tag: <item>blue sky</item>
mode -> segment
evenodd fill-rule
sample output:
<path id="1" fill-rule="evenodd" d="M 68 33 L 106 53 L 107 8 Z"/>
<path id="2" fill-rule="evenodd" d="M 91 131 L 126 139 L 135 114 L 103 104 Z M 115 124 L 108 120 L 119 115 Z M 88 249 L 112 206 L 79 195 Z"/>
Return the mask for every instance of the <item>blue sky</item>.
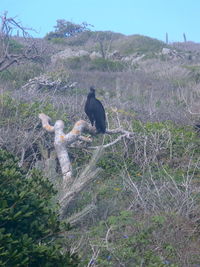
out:
<path id="1" fill-rule="evenodd" d="M 177 41 L 183 41 L 183 33 L 185 33 L 188 41 L 200 42 L 200 0 L 55 0 L 0 0 L 0 14 L 2 15 L 4 11 L 8 11 L 8 17 L 17 16 L 17 18 L 24 26 L 34 28 L 38 33 L 33 35 L 36 37 L 44 37 L 45 34 L 53 30 L 57 19 L 63 19 L 77 23 L 86 22 L 95 26 L 91 30 L 108 30 L 122 33 L 127 35 L 138 34 L 144 35 L 165 41 L 166 31 L 170 42 Z"/>

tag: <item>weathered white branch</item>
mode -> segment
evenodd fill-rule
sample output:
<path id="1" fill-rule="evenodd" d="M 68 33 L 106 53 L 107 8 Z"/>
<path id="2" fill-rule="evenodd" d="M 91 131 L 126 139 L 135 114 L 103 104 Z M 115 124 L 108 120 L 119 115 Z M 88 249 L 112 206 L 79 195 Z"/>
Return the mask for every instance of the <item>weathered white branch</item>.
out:
<path id="1" fill-rule="evenodd" d="M 54 127 L 49 124 L 49 122 L 51 119 L 51 118 L 43 113 L 42 113 L 40 114 L 39 115 L 40 120 L 41 118 L 43 128 L 49 132 L 54 132 Z"/>
<path id="2" fill-rule="evenodd" d="M 116 138 L 116 139 L 109 143 L 105 145 L 101 146 L 103 148 L 107 148 L 115 144 L 121 140 L 123 138 L 125 138 L 130 139 L 134 137 L 134 133 L 132 132 L 127 131 L 122 129 L 114 129 L 110 130 L 106 130 L 106 133 L 109 134 L 122 134 Z M 91 149 L 95 149 L 99 148 L 99 146 L 94 146 L 96 147 L 88 147 Z"/>
<path id="3" fill-rule="evenodd" d="M 43 88 L 53 89 L 60 90 L 73 89 L 77 82 L 71 83 L 68 81 L 64 81 L 60 79 L 54 79 L 50 76 L 52 75 L 44 74 L 42 74 L 42 75 L 35 77 L 34 78 L 29 80 L 26 84 L 21 87 L 26 90 L 28 90 L 26 89 L 33 91 Z"/>
<path id="4" fill-rule="evenodd" d="M 101 147 L 96 150 L 87 166 L 86 166 L 82 172 L 79 176 L 77 180 L 76 179 L 68 191 L 64 193 L 60 201 L 61 207 L 61 214 L 63 214 L 66 212 L 65 211 L 71 202 L 87 185 L 96 179 L 97 179 L 98 175 L 99 174 L 101 170 L 100 168 L 96 168 L 96 164 L 99 159 L 101 156 L 103 151 L 102 147 Z"/>
<path id="5" fill-rule="evenodd" d="M 81 179 L 79 179 L 80 181 L 78 182 L 73 184 L 69 191 L 64 195 L 60 201 L 61 205 L 64 206 L 62 205 L 68 206 L 68 205 L 75 197 L 77 195 L 92 181 L 96 178 L 99 173 L 101 169 L 99 168 L 97 168 L 97 169 L 93 171 L 89 174 Z"/>
<path id="6" fill-rule="evenodd" d="M 69 218 L 68 217 L 67 222 L 71 224 L 72 225 L 77 224 L 79 222 L 86 216 L 92 212 L 94 212 L 95 211 L 97 207 L 93 204 L 89 204 L 91 205 L 86 206 L 84 209 L 77 213 L 73 215 Z"/>
<path id="7" fill-rule="evenodd" d="M 126 131 L 122 129 L 108 130 L 105 132 L 108 134 L 116 134 L 120 133 L 121 135 L 113 141 L 111 143 L 97 147 L 93 147 L 96 151 L 88 164 L 78 178 L 74 180 L 72 178 L 72 167 L 68 153 L 67 147 L 81 141 L 82 142 L 91 143 L 92 139 L 88 137 L 82 136 L 82 132 L 87 132 L 91 134 L 96 134 L 96 129 L 87 122 L 83 120 L 80 120 L 76 122 L 73 128 L 69 133 L 65 134 L 63 130 L 64 130 L 64 125 L 63 121 L 59 120 L 55 122 L 54 126 L 50 125 L 50 117 L 42 113 L 38 115 L 41 120 L 43 128 L 49 132 L 54 132 L 55 136 L 54 140 L 54 144 L 58 159 L 60 164 L 63 177 L 63 189 L 60 197 L 61 211 L 61 218 L 67 213 L 68 208 L 70 204 L 76 197 L 86 186 L 97 178 L 100 172 L 100 168 L 96 168 L 96 163 L 102 154 L 103 149 L 112 145 L 118 142 L 123 138 L 133 138 L 133 133 Z M 75 216 L 73 219 L 73 223 L 81 217 L 93 210 L 94 206 L 90 206 L 93 207 L 82 211 L 78 217 Z"/>
<path id="8" fill-rule="evenodd" d="M 88 132 L 92 134 L 96 134 L 96 129 L 87 122 L 83 120 L 80 120 L 76 122 L 72 130 L 66 135 L 63 131 L 64 127 L 64 123 L 60 120 L 56 121 L 55 125 L 53 126 L 50 125 L 50 118 L 42 112 L 39 116 L 40 120 L 41 118 L 43 128 L 49 132 L 54 132 L 55 134 L 54 144 L 60 165 L 62 170 L 64 186 L 69 186 L 72 182 L 72 168 L 67 149 L 67 147 L 79 140 L 89 143 L 93 140 L 92 139 L 81 135 L 84 132 Z M 124 137 L 129 138 L 133 137 L 133 133 L 122 129 L 117 129 L 113 130 L 107 130 L 106 133 L 109 134 L 115 134 L 119 133 L 123 134 L 110 143 L 103 146 L 102 148 L 106 148 L 117 143 Z M 100 148 L 98 147 L 90 147 L 93 149 Z M 76 191 L 80 191 L 76 187 Z"/>
<path id="9" fill-rule="evenodd" d="M 121 134 L 126 135 L 127 138 L 130 138 L 134 136 L 134 133 L 129 131 L 124 130 L 124 129 L 119 128 L 117 129 L 110 129 L 106 130 L 106 133 L 109 134 Z"/>
<path id="10" fill-rule="evenodd" d="M 63 176 L 63 183 L 64 187 L 68 186 L 73 182 L 72 179 L 72 168 L 67 149 L 67 146 L 79 140 L 90 142 L 92 142 L 90 138 L 84 137 L 81 135 L 85 130 L 85 132 L 89 132 L 93 134 L 96 132 L 95 128 L 90 125 L 90 124 L 83 120 L 78 120 L 80 121 L 76 122 L 72 130 L 67 134 L 64 133 L 63 128 L 64 130 L 64 125 L 63 121 L 59 120 L 56 121 L 54 126 L 51 126 L 49 122 L 50 122 L 50 117 L 49 117 L 43 113 L 39 114 L 39 116 L 40 120 L 41 118 L 43 128 L 49 132 L 53 132 L 55 133 L 54 144 L 55 148 L 61 168 L 61 169 Z"/>
<path id="11" fill-rule="evenodd" d="M 117 138 L 113 141 L 105 145 L 103 145 L 103 148 L 106 148 L 111 146 L 115 144 L 121 140 L 122 138 L 128 136 L 125 134 L 123 135 L 122 135 Z M 88 147 L 91 149 L 96 149 L 100 147 L 98 146 L 94 146 L 96 147 Z"/>

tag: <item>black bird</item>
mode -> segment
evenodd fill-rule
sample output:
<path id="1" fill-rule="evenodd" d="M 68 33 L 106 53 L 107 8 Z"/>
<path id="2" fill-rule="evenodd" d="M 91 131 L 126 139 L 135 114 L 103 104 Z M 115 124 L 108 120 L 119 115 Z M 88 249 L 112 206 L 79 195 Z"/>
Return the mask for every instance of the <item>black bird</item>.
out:
<path id="1" fill-rule="evenodd" d="M 105 133 L 106 129 L 106 119 L 105 112 L 104 108 L 102 104 L 95 96 L 95 89 L 92 87 L 90 87 L 90 91 L 87 97 L 87 99 L 85 105 L 85 112 L 87 115 L 92 125 L 93 126 L 95 122 L 95 126 L 98 133 Z"/>

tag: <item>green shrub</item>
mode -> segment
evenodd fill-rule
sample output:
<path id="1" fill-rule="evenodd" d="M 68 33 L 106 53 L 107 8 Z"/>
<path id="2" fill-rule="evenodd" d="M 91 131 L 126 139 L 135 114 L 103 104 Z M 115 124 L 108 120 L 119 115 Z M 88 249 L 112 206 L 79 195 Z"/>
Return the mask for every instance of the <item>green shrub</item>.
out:
<path id="1" fill-rule="evenodd" d="M 105 221 L 100 221 L 98 225 L 94 227 L 90 233 L 91 243 L 94 246 L 101 248 L 98 255 L 98 259 L 94 260 L 97 266 L 118 266 L 119 261 L 124 266 L 144 266 L 153 267 L 151 266 L 163 267 L 167 264 L 172 267 L 179 267 L 176 263 L 176 248 L 170 243 L 163 243 L 162 253 L 162 257 L 155 248 L 155 244 L 162 246 L 162 245 L 155 243 L 160 241 L 156 235 L 157 232 L 162 232 L 165 228 L 167 223 L 167 218 L 164 216 L 154 216 L 147 218 L 139 218 L 131 211 L 123 210 L 116 216 L 111 216 Z"/>
<path id="2" fill-rule="evenodd" d="M 190 71 L 189 74 L 189 76 L 192 81 L 196 81 L 195 82 L 197 85 L 200 81 L 200 66 L 198 65 L 191 65 L 193 66 L 189 65 L 189 66 L 186 65 L 182 66 Z"/>
<path id="3" fill-rule="evenodd" d="M 126 66 L 127 65 L 123 62 L 119 61 L 115 61 L 108 59 L 101 58 L 97 58 L 91 61 L 90 71 L 91 70 L 96 70 L 106 72 L 119 72 L 124 70 Z"/>
<path id="4" fill-rule="evenodd" d="M 116 40 L 124 36 L 124 35 L 120 33 L 116 33 L 111 31 L 95 31 L 97 32 L 92 32 L 92 36 L 93 40 L 100 41 L 107 41 Z"/>
<path id="5" fill-rule="evenodd" d="M 123 34 L 111 32 L 112 31 L 95 31 L 87 30 L 79 33 L 75 36 L 65 38 L 65 42 L 67 45 L 74 46 L 80 46 L 87 45 L 87 49 L 88 47 L 88 43 L 90 48 L 92 46 L 100 41 L 104 42 L 104 44 L 109 45 L 111 40 L 116 40 L 122 37 L 123 35 Z"/>
<path id="6" fill-rule="evenodd" d="M 9 53 L 14 53 L 16 54 L 21 53 L 24 47 L 21 43 L 17 42 L 16 40 L 10 39 L 8 45 L 9 43 Z"/>
<path id="7" fill-rule="evenodd" d="M 79 70 L 83 68 L 87 65 L 90 60 L 88 56 L 83 56 L 79 57 L 73 57 L 66 59 L 68 60 L 63 60 L 64 66 L 73 70 Z"/>
<path id="8" fill-rule="evenodd" d="M 125 38 L 124 38 L 117 40 L 116 41 L 113 45 L 113 49 L 115 49 L 119 50 L 121 54 L 128 55 L 135 53 L 139 53 L 141 54 L 145 53 L 152 55 L 152 53 L 158 52 L 164 47 L 166 47 L 166 44 L 163 42 L 156 39 L 151 38 L 146 36 L 138 35 L 131 35 L 133 36 L 128 36 Z"/>
<path id="9" fill-rule="evenodd" d="M 40 175 L 39 171 L 34 171 L 27 177 L 22 170 L 18 167 L 16 159 L 6 151 L 0 150 L 0 187 L 1 185 L 0 197 L 0 265 L 6 267 L 49 266 L 77 266 L 78 261 L 76 255 L 70 255 L 69 251 L 66 252 L 62 251 L 61 243 L 58 237 L 60 232 L 69 230 L 69 225 L 62 225 L 57 216 L 56 210 L 51 207 L 52 205 L 50 200 L 55 193 L 55 191 L 50 183 Z"/>
<path id="10" fill-rule="evenodd" d="M 53 38 L 49 40 L 54 44 L 65 45 L 66 44 L 66 40 L 63 38 L 62 38 L 56 37 L 58 38 Z"/>
<path id="11" fill-rule="evenodd" d="M 86 31 L 82 32 L 77 35 L 76 36 L 67 38 L 66 41 L 67 45 L 74 46 L 80 46 L 86 44 L 89 39 L 93 36 L 93 32 L 91 31 Z"/>
<path id="12" fill-rule="evenodd" d="M 48 98 L 47 100 L 42 103 L 36 99 L 35 102 L 30 103 L 30 102 L 16 100 L 10 96 L 11 95 L 5 93 L 5 94 L 0 95 L 0 102 L 1 106 L 0 115 L 0 125 L 6 125 L 7 123 L 15 125 L 19 125 L 20 121 L 24 124 L 27 119 L 29 126 L 32 118 L 33 124 L 35 123 L 35 118 L 37 118 L 39 113 L 44 113 L 49 115 L 53 120 L 57 118 L 59 115 L 59 118 L 63 120 L 66 124 L 69 124 L 68 118 L 67 114 L 62 112 L 60 115 L 59 110 L 55 109 L 55 108 L 52 103 L 50 103 Z"/>
<path id="13" fill-rule="evenodd" d="M 37 64 L 33 63 L 29 63 L 25 65 L 20 65 L 16 67 L 14 67 L 14 66 L 8 69 L 1 72 L 0 73 L 0 81 L 5 82 L 11 82 L 14 88 L 18 88 L 25 84 L 28 80 L 35 77 L 42 73 L 42 68 Z"/>
<path id="14" fill-rule="evenodd" d="M 97 58 L 92 60 L 88 57 L 90 56 L 83 56 L 79 57 L 73 57 L 69 58 L 66 60 L 62 60 L 62 63 L 64 66 L 73 70 L 84 70 L 93 71 L 112 72 L 120 72 L 126 69 L 127 68 L 127 64 L 123 62 L 119 61 L 115 61 L 108 59 L 101 58 Z"/>

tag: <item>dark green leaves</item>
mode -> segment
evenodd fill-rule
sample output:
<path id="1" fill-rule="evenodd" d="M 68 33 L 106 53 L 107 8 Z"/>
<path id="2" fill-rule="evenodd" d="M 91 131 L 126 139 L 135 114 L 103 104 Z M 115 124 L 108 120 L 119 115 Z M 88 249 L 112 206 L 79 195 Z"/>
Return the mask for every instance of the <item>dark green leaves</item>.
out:
<path id="1" fill-rule="evenodd" d="M 14 157 L 5 151 L 0 150 L 0 185 L 1 189 L 0 194 L 0 266 L 10 267 L 37 266 L 77 266 L 77 257 L 68 252 L 62 253 L 62 247 L 59 238 L 59 233 L 66 231 L 70 227 L 63 227 L 57 217 L 55 210 L 56 206 L 53 210 L 50 200 L 55 193 L 55 191 L 49 181 L 43 178 L 39 172 L 35 170 L 27 177 L 19 167 Z"/>

